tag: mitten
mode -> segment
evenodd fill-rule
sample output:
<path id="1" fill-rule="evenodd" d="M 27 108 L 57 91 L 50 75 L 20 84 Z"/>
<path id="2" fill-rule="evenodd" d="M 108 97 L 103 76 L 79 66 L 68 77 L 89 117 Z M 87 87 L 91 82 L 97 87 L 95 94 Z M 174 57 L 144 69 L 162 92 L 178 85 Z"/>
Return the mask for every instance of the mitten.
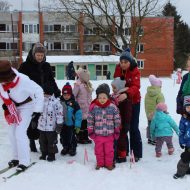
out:
<path id="1" fill-rule="evenodd" d="M 63 124 L 57 124 L 55 128 L 56 133 L 59 134 L 60 134 L 63 127 Z"/>
<path id="2" fill-rule="evenodd" d="M 40 116 L 41 116 L 41 113 L 35 112 L 33 112 L 32 116 L 31 125 L 32 129 L 36 129 L 38 125 L 38 121 Z"/>
<path id="3" fill-rule="evenodd" d="M 4 111 L 9 109 L 7 107 L 6 104 L 2 104 L 2 107 Z"/>
<path id="4" fill-rule="evenodd" d="M 75 126 L 75 131 L 77 135 L 80 131 L 80 128 L 76 127 Z"/>
<path id="5" fill-rule="evenodd" d="M 186 147 L 182 144 L 180 144 L 180 147 L 183 149 Z"/>

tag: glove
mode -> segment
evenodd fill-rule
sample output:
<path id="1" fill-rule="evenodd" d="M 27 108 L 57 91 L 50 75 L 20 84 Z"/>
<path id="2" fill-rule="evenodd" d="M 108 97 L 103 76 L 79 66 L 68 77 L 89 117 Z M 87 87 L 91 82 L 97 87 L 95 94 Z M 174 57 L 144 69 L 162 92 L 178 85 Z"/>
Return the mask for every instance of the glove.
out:
<path id="1" fill-rule="evenodd" d="M 55 128 L 56 133 L 59 134 L 61 133 L 63 126 L 63 124 L 57 124 Z"/>
<path id="2" fill-rule="evenodd" d="M 80 131 L 80 128 L 76 127 L 75 126 L 75 131 L 77 135 Z"/>
<path id="3" fill-rule="evenodd" d="M 2 107 L 4 111 L 9 109 L 7 107 L 6 104 L 2 104 Z"/>
<path id="4" fill-rule="evenodd" d="M 37 112 L 33 112 L 32 116 L 31 125 L 32 129 L 36 129 L 38 125 L 38 122 L 40 115 L 41 117 L 41 113 Z"/>
<path id="5" fill-rule="evenodd" d="M 186 147 L 182 144 L 180 144 L 180 147 L 183 149 Z"/>

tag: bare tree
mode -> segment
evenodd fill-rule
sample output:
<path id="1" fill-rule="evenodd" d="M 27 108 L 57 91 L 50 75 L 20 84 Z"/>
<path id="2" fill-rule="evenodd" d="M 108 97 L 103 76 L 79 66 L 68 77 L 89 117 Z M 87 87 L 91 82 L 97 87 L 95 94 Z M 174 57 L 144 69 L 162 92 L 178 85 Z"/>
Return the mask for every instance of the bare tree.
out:
<path id="1" fill-rule="evenodd" d="M 142 27 L 142 22 L 145 17 L 155 15 L 159 13 L 162 6 L 159 4 L 160 0 L 54 0 L 53 6 L 51 6 L 51 10 L 58 12 L 63 12 L 68 14 L 71 18 L 75 20 L 83 26 L 85 30 L 92 30 L 92 24 L 97 29 L 92 31 L 93 33 L 109 42 L 111 45 L 113 47 L 119 52 L 128 47 L 133 48 L 135 57 L 137 53 L 137 46 L 141 39 Z"/>
<path id="2" fill-rule="evenodd" d="M 0 0 L 0 11 L 9 11 L 11 6 L 13 6 L 6 1 Z"/>

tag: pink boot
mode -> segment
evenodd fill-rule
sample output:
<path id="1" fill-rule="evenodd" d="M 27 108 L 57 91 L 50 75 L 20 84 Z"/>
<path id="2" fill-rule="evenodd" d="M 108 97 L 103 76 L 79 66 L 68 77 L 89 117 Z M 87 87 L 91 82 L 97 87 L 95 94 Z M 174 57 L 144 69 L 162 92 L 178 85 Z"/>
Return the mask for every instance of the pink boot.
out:
<path id="1" fill-rule="evenodd" d="M 174 153 L 174 148 L 170 148 L 169 150 L 168 148 L 168 154 L 171 155 Z"/>
<path id="2" fill-rule="evenodd" d="M 158 158 L 162 156 L 162 153 L 160 152 L 156 152 L 156 157 L 158 157 Z"/>

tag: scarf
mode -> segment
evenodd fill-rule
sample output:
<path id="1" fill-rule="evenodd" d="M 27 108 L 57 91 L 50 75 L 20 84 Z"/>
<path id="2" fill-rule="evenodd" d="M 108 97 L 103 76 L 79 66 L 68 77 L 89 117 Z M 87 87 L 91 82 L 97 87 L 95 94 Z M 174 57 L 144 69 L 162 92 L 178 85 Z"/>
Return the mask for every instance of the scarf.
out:
<path id="1" fill-rule="evenodd" d="M 5 110 L 5 113 L 4 113 L 6 121 L 7 121 L 9 125 L 13 124 L 17 124 L 18 125 L 20 123 L 21 119 L 18 112 L 16 107 L 14 103 L 9 96 L 8 92 L 7 91 L 12 88 L 13 88 L 17 85 L 19 81 L 19 77 L 16 77 L 12 82 L 4 84 L 0 84 L 0 97 L 4 103 L 7 107 L 8 110 Z"/>

